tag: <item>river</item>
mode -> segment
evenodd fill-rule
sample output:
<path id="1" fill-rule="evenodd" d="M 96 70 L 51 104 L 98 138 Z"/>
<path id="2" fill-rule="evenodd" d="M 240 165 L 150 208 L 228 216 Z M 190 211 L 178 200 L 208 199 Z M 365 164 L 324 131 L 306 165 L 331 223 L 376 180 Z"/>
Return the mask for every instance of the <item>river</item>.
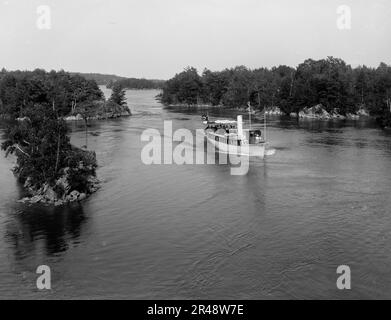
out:
<path id="1" fill-rule="evenodd" d="M 141 142 L 140 135 L 147 127 L 163 131 L 163 120 L 173 120 L 174 128 L 186 128 L 193 132 L 202 126 L 200 120 L 201 110 L 164 109 L 153 97 L 159 92 L 129 90 L 126 97 L 134 116 L 122 119 L 92 122 L 89 129 L 88 148 L 96 151 L 99 163 L 98 174 L 104 186 L 83 203 L 56 208 L 16 203 L 21 196 L 21 189 L 10 170 L 15 158 L 0 156 L 0 299 L 18 298 L 31 299 L 123 298 L 128 299 L 279 299 L 285 298 L 322 299 L 391 298 L 391 135 L 368 122 L 329 122 L 274 118 L 269 121 L 268 138 L 276 153 L 263 161 L 251 160 L 249 174 L 242 176 L 230 175 L 230 165 L 144 165 L 139 154 L 146 142 Z M 37 266 L 44 264 L 51 268 L 53 289 L 40 291 L 36 288 Z M 336 286 L 338 265 L 349 265 L 352 275 L 352 289 L 340 291 Z M 73 144 L 80 146 L 85 144 L 84 125 L 71 123 Z M 4 124 L 0 124 L 0 140 L 3 141 Z M 211 117 L 219 115 L 217 111 L 209 111 Z M 224 115 L 232 118 L 236 115 L 231 112 Z"/>

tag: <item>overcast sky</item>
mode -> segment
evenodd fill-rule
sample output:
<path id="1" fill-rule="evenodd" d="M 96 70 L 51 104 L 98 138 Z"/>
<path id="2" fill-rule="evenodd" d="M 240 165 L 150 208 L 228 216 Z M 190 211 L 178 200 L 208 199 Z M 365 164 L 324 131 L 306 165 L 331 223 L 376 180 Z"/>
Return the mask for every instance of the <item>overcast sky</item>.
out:
<path id="1" fill-rule="evenodd" d="M 72 71 L 110 73 L 124 76 L 168 79 L 187 66 L 195 66 L 200 72 L 206 67 L 212 70 L 218 70 L 239 65 L 244 65 L 253 68 L 283 64 L 296 66 L 307 58 L 319 59 L 329 56 L 340 57 L 353 66 L 360 65 L 376 66 L 382 61 L 391 64 L 391 0 L 191 0 L 26 0 L 0 0 L 0 66 L 10 70 L 39 68 Z M 341 5 L 348 5 L 351 9 L 351 29 L 340 30 L 337 26 L 337 8 Z M 39 5 L 47 5 L 51 10 L 51 29 L 41 29 L 37 28 L 37 19 L 43 16 L 36 12 Z"/>

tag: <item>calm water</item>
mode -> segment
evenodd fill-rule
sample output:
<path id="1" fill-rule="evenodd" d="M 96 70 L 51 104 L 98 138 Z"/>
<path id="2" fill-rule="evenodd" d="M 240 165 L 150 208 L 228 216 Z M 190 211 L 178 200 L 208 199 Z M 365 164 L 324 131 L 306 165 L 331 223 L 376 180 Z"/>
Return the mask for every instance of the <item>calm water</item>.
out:
<path id="1" fill-rule="evenodd" d="M 200 129 L 200 111 L 192 110 L 182 113 L 178 110 L 163 109 L 154 99 L 157 91 L 127 91 L 128 102 L 135 116 L 118 120 L 95 122 L 89 129 L 88 148 L 96 150 L 100 166 L 97 174 L 104 181 L 102 189 L 82 204 L 59 208 L 23 205 L 16 202 L 21 196 L 21 191 L 10 170 L 15 159 L 0 157 L 0 298 L 125 298 L 140 299 L 207 298 L 248 299 L 292 298 L 391 298 L 391 136 L 366 123 L 348 123 L 296 122 L 292 120 L 273 120 L 270 125 L 269 138 L 277 153 L 264 161 L 252 161 L 250 171 L 247 176 L 231 176 L 229 165 L 164 165 L 146 166 L 141 162 L 140 153 L 144 144 L 140 140 L 140 133 L 147 128 L 163 129 L 163 119 L 174 120 L 174 128 Z M 37 265 L 48 264 L 52 271 L 52 291 L 40 293 L 35 286 Z M 336 289 L 336 267 L 344 263 L 352 268 L 352 290 L 341 292 Z M 81 146 L 85 144 L 83 124 L 72 124 L 72 143 Z"/>

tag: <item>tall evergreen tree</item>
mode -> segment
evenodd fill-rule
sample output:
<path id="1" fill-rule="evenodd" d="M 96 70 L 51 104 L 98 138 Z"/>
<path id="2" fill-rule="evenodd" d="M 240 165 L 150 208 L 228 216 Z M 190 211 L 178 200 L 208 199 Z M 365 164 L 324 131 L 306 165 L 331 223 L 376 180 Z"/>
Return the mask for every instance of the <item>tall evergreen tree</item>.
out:
<path id="1" fill-rule="evenodd" d="M 124 88 L 119 84 L 115 84 L 112 89 L 112 93 L 109 99 L 109 101 L 117 104 L 121 106 L 125 106 L 127 105 L 126 100 L 126 92 Z"/>

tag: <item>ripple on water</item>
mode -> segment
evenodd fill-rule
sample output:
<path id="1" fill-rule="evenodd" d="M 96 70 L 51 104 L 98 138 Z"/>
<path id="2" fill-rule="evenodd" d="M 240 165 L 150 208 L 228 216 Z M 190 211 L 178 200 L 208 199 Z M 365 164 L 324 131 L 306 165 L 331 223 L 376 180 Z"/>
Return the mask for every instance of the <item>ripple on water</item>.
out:
<path id="1" fill-rule="evenodd" d="M 371 127 L 317 123 L 304 123 L 274 119 L 268 131 L 271 146 L 277 153 L 263 161 L 252 161 L 248 176 L 231 176 L 229 165 L 144 165 L 139 157 L 143 145 L 139 135 L 147 128 L 156 128 L 162 132 L 164 120 L 173 120 L 174 128 L 196 129 L 202 127 L 200 120 L 201 110 L 167 110 L 154 100 L 155 92 L 126 93 L 134 116 L 122 119 L 92 122 L 87 145 L 98 153 L 98 175 L 104 182 L 101 190 L 79 206 L 52 208 L 17 204 L 21 190 L 9 169 L 12 165 L 11 159 L 0 158 L 0 297 L 46 298 L 34 290 L 32 282 L 37 264 L 49 263 L 55 275 L 53 298 L 205 298 L 342 298 L 335 288 L 336 266 L 348 263 L 354 270 L 354 290 L 344 298 L 387 297 L 391 294 L 391 255 L 389 243 L 391 238 L 391 217 L 388 212 L 391 205 L 391 142 L 388 135 Z M 79 146 L 85 143 L 84 125 L 73 124 L 72 142 Z M 225 118 L 234 118 L 236 113 L 228 113 Z M 219 115 L 212 110 L 210 116 Z"/>

